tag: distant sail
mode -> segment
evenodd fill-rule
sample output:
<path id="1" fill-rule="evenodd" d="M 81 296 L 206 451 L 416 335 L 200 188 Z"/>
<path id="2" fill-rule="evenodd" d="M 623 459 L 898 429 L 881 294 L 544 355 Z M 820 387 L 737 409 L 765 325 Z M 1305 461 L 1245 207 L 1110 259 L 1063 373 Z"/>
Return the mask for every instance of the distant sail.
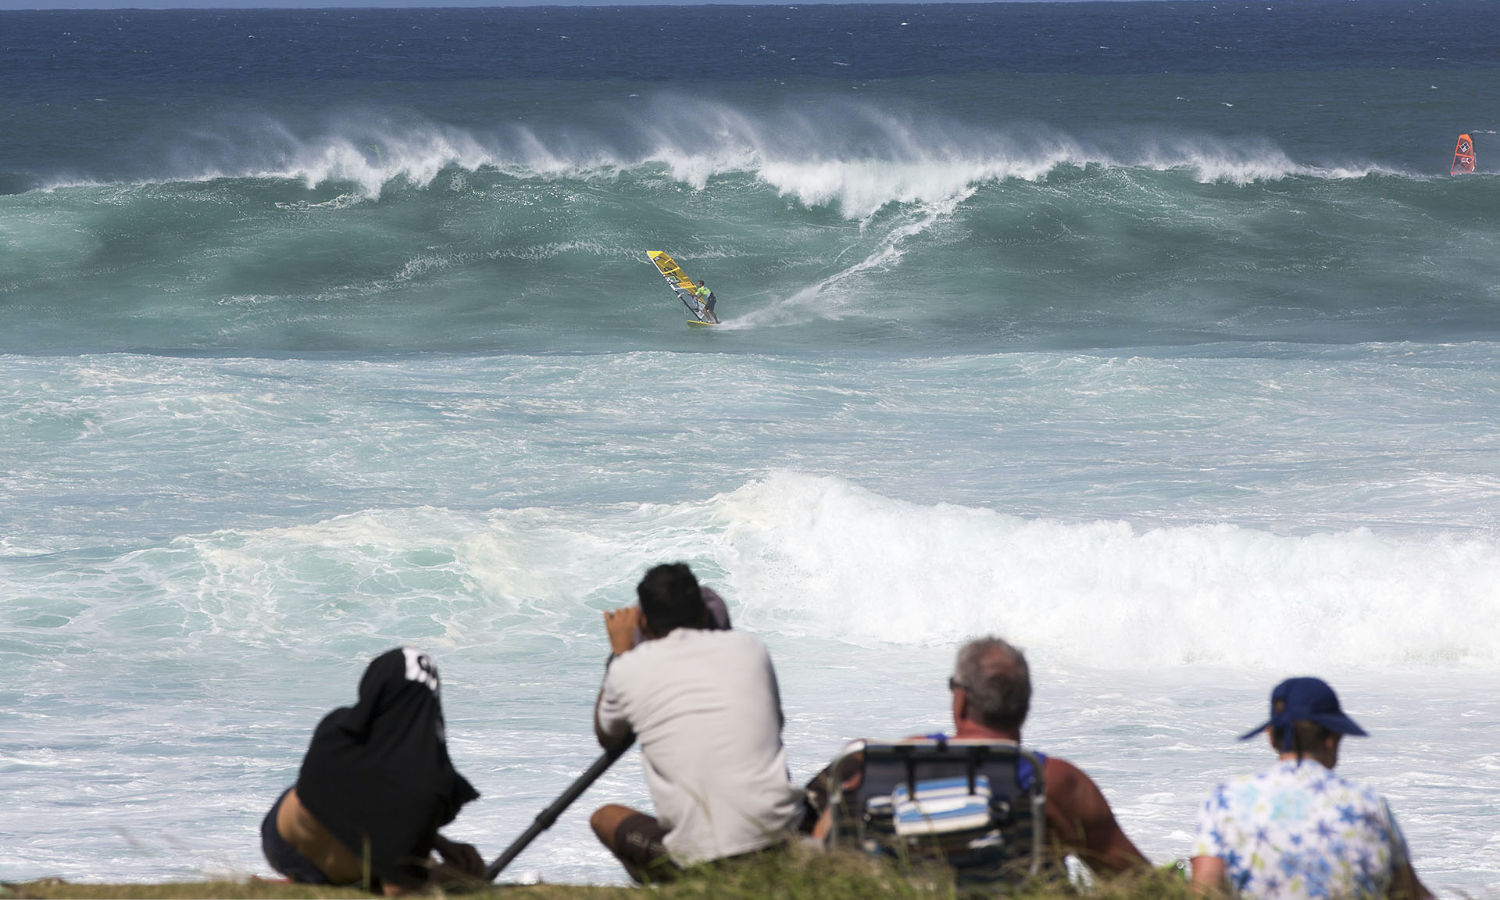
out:
<path id="1" fill-rule="evenodd" d="M 1475 157 L 1472 139 L 1469 134 L 1461 134 L 1458 138 L 1450 174 L 1461 174 L 1474 172 L 1475 166 Z"/>

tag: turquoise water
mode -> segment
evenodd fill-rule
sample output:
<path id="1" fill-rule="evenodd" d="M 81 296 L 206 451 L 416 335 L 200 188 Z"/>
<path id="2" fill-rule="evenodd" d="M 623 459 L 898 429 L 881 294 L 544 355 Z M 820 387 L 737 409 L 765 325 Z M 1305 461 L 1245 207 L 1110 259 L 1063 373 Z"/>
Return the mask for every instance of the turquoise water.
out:
<path id="1" fill-rule="evenodd" d="M 1067 134 L 1018 138 L 1015 127 L 961 129 L 924 111 L 896 116 L 872 101 L 830 101 L 833 126 L 871 129 L 868 148 L 834 147 L 804 116 L 717 103 L 673 103 L 697 121 L 725 122 L 719 145 L 703 151 L 669 147 L 629 158 L 590 135 L 551 139 L 585 146 L 559 158 L 549 143 L 532 151 L 543 158 L 510 163 L 500 147 L 457 148 L 432 125 L 401 134 L 325 137 L 274 162 L 275 174 L 192 175 L 193 180 L 69 186 L 0 197 L 6 240 L 2 347 L 13 352 L 146 351 L 241 355 L 374 352 L 549 353 L 667 350 L 743 353 L 947 355 L 1019 350 L 1170 349 L 1212 343 L 1453 342 L 1493 338 L 1500 238 L 1487 212 L 1500 200 L 1496 179 L 1396 172 L 1356 158 L 1325 168 L 1292 161 L 1276 150 L 1206 139 L 1159 147 L 1141 136 L 1098 150 Z M 728 327 L 711 336 L 687 332 L 643 250 L 668 249 L 693 277 L 706 277 L 722 299 Z M 807 131 L 807 146 L 779 148 L 787 129 Z"/>
<path id="2" fill-rule="evenodd" d="M 1266 761 L 1233 737 L 1261 719 L 1268 688 L 1288 674 L 1323 674 L 1373 737 L 1347 748 L 1340 768 L 1389 794 L 1427 884 L 1444 893 L 1495 894 L 1500 592 L 1496 183 L 1468 77 L 1491 71 L 1495 13 L 1473 4 L 1466 19 L 1398 4 L 1072 4 L 228 14 L 0 14 L 28 51 L 0 62 L 36 92 L 1 99 L 0 367 L 0 768 L 6 788 L 0 878 L 167 879 L 270 873 L 257 851 L 258 818 L 292 778 L 314 722 L 353 693 L 367 659 L 398 642 L 422 646 L 442 665 L 454 759 L 484 795 L 453 828 L 492 858 L 597 755 L 588 720 L 605 646 L 599 617 L 656 561 L 687 560 L 773 652 L 785 701 L 792 776 L 806 779 L 849 739 L 943 727 L 952 650 L 969 635 L 996 631 L 1029 650 L 1038 689 L 1028 740 L 1094 774 L 1130 836 L 1158 863 L 1187 854 L 1197 804 L 1216 780 Z M 637 759 L 629 757 L 514 865 L 552 880 L 622 881 L 584 824 L 594 802 L 648 803 Z M 644 253 L 663 248 L 716 289 L 723 327 L 693 330 Z M 619 36 L 681 26 L 684 16 L 718 39 L 677 69 Z M 1475 135 L 1480 175 L 1446 176 L 1458 131 Z"/>

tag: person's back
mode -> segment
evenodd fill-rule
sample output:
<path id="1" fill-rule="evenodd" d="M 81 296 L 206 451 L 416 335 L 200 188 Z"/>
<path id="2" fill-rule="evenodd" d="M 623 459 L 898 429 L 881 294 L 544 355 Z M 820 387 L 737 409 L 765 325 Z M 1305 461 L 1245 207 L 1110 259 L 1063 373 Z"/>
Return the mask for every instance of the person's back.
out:
<path id="1" fill-rule="evenodd" d="M 1334 773 L 1342 736 L 1367 734 L 1342 711 L 1333 689 L 1317 678 L 1293 678 L 1282 682 L 1272 693 L 1272 720 L 1241 737 L 1246 740 L 1267 731 L 1279 762 L 1264 772 L 1236 777 L 1217 786 L 1202 806 L 1192 856 L 1192 885 L 1201 892 L 1226 887 L 1238 895 L 1266 900 L 1302 900 L 1306 898 L 1375 897 L 1422 898 L 1431 897 L 1412 869 L 1405 840 L 1387 804 L 1374 790 Z"/>
<path id="2" fill-rule="evenodd" d="M 636 879 L 671 878 L 676 867 L 752 852 L 782 842 L 803 815 L 802 794 L 789 783 L 780 735 L 783 722 L 778 688 L 768 652 L 755 637 L 727 630 L 727 616 L 713 616 L 690 569 L 682 563 L 653 567 L 637 587 L 639 605 L 605 613 L 612 651 L 595 709 L 595 733 L 603 747 L 612 748 L 639 739 L 656 816 L 612 803 L 594 811 L 590 827 Z"/>
<path id="3" fill-rule="evenodd" d="M 1237 892 L 1260 898 L 1379 897 L 1387 895 L 1397 859 L 1393 849 L 1403 845 L 1385 802 L 1371 789 L 1348 780 L 1314 760 L 1281 761 L 1265 772 L 1240 776 L 1218 786 L 1206 802 L 1194 856 L 1213 855 L 1225 860 L 1229 885 Z"/>
<path id="4" fill-rule="evenodd" d="M 771 660 L 760 640 L 743 632 L 678 628 L 665 637 L 645 642 L 613 662 L 599 710 L 601 721 L 628 721 L 647 761 L 647 778 L 658 820 L 669 832 L 663 843 L 680 864 L 735 855 L 764 847 L 802 815 L 797 792 L 788 781 L 785 755 L 780 738 L 781 718 Z"/>
<path id="5" fill-rule="evenodd" d="M 361 679 L 357 704 L 333 710 L 318 723 L 294 785 L 282 793 L 262 822 L 262 848 L 270 864 L 293 881 L 312 884 L 364 884 L 390 893 L 422 889 L 452 875 L 477 876 L 485 866 L 474 847 L 446 839 L 437 830 L 452 821 L 461 807 L 479 795 L 454 768 L 447 749 L 437 669 L 429 657 L 410 647 L 397 647 L 373 659 Z M 447 866 L 429 866 L 433 849 L 445 859 Z"/>

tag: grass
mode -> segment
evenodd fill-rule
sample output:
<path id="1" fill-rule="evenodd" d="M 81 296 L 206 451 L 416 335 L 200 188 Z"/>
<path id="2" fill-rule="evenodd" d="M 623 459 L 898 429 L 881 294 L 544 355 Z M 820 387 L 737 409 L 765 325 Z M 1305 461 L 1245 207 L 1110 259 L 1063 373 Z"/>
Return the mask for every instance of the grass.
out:
<path id="1" fill-rule="evenodd" d="M 637 888 L 572 885 L 489 885 L 461 896 L 475 900 L 502 898 L 509 900 L 607 900 L 648 897 L 654 900 L 869 900 L 952 900 L 955 896 L 951 882 L 905 878 L 893 868 L 855 854 L 820 854 L 799 852 L 732 864 L 699 866 L 678 881 L 643 892 Z M 78 898 L 84 900 L 112 898 L 214 898 L 218 900 L 280 900 L 284 898 L 370 898 L 359 889 L 323 887 L 251 879 L 246 881 L 149 884 L 81 884 L 50 880 L 0 885 L 0 898 Z M 1167 868 L 1101 882 L 1087 894 L 1093 900 L 1190 900 L 1186 885 L 1179 873 Z M 1020 900 L 1061 900 L 1080 896 L 1064 882 L 1037 885 L 1009 895 Z"/>

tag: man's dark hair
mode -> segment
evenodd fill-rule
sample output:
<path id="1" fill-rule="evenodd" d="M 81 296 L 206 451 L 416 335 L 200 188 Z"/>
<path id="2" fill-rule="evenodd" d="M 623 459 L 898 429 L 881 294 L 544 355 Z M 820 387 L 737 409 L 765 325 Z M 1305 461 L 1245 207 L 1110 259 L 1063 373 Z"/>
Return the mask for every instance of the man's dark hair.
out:
<path id="1" fill-rule="evenodd" d="M 707 614 L 699 585 L 690 568 L 684 563 L 661 564 L 649 570 L 637 586 L 637 595 L 647 630 L 656 637 L 663 637 L 679 627 L 701 628 L 705 625 Z"/>
<path id="2" fill-rule="evenodd" d="M 1022 651 L 996 636 L 972 640 L 960 650 L 956 663 L 955 680 L 967 693 L 969 718 L 989 728 L 997 730 L 1018 730 L 1028 715 L 1031 692 L 1029 669 Z"/>
<path id="3" fill-rule="evenodd" d="M 1315 722 L 1307 720 L 1297 720 L 1287 725 L 1271 725 L 1273 743 L 1282 752 L 1294 751 L 1299 761 L 1306 755 L 1319 752 L 1327 737 L 1337 733 Z M 1286 704 L 1284 700 L 1277 700 L 1273 706 L 1273 713 L 1278 714 L 1284 711 Z"/>

